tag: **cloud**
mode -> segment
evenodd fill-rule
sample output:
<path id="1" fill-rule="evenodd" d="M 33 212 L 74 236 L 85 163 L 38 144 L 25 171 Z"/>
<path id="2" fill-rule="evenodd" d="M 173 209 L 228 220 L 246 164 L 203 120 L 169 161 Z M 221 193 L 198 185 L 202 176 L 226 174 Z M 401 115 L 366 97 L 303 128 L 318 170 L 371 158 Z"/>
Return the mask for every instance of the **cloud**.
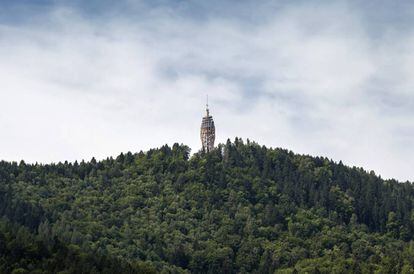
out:
<path id="1" fill-rule="evenodd" d="M 209 94 L 220 143 L 237 136 L 255 140 L 262 144 L 288 148 L 300 153 L 325 156 L 374 170 L 386 178 L 395 177 L 401 180 L 414 180 L 411 169 L 414 140 L 412 74 L 414 62 L 411 29 L 404 20 L 389 18 L 386 10 L 381 10 L 381 16 L 376 18 L 366 5 L 355 2 L 316 3 L 300 2 L 293 4 L 284 1 L 255 4 L 247 1 L 229 10 L 230 2 L 220 2 L 206 6 L 201 0 L 192 3 L 170 2 L 121 2 L 113 6 L 91 2 L 90 6 L 70 5 L 63 1 L 48 6 L 46 14 L 24 8 L 25 19 L 13 20 L 0 16 L 0 77 L 2 85 L 0 92 L 0 125 L 4 133 L 0 146 L 3 159 L 45 162 L 106 157 L 125 151 L 139 151 L 167 143 L 180 142 L 190 145 L 194 151 L 199 149 L 199 127 L 204 108 L 205 94 Z M 408 18 L 410 7 L 404 7 L 404 13 Z"/>

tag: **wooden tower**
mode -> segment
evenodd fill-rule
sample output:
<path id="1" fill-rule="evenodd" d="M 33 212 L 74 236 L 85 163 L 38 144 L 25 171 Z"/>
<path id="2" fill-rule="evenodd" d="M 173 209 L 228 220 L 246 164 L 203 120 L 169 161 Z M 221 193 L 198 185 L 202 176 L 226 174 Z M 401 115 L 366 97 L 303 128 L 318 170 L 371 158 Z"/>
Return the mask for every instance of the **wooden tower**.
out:
<path id="1" fill-rule="evenodd" d="M 207 152 L 211 151 L 214 147 L 215 137 L 215 127 L 214 123 L 213 118 L 214 117 L 210 116 L 208 105 L 208 98 L 207 96 L 206 112 L 206 116 L 202 118 L 201 128 L 200 131 L 200 135 L 202 146 L 203 151 Z"/>

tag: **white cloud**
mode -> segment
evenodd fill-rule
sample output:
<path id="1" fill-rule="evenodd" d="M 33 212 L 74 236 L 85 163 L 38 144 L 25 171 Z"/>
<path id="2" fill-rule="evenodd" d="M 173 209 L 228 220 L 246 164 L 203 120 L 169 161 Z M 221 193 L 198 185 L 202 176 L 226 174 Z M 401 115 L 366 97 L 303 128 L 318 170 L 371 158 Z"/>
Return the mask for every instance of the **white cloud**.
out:
<path id="1" fill-rule="evenodd" d="M 91 20 L 73 9 L 57 7 L 48 15 L 34 19 L 37 24 L 18 24 L 0 25 L 0 124 L 3 134 L 0 150 L 4 159 L 49 162 L 116 155 L 122 151 L 136 151 L 175 142 L 187 143 L 195 150 L 199 149 L 198 130 L 204 106 L 205 94 L 209 93 L 219 141 L 236 136 L 253 139 L 264 145 L 285 147 L 301 153 L 326 156 L 375 171 L 385 177 L 414 180 L 411 170 L 414 132 L 412 104 L 414 98 L 412 76 L 414 49 L 407 29 L 404 33 L 390 28 L 381 36 L 371 37 L 360 12 L 352 6 L 341 4 L 319 5 L 300 4 L 280 8 L 274 13 L 259 8 L 255 13 L 261 20 L 243 22 L 232 17 L 210 16 L 202 20 L 176 12 L 171 8 L 146 8 L 139 13 L 147 16 L 114 16 Z"/>

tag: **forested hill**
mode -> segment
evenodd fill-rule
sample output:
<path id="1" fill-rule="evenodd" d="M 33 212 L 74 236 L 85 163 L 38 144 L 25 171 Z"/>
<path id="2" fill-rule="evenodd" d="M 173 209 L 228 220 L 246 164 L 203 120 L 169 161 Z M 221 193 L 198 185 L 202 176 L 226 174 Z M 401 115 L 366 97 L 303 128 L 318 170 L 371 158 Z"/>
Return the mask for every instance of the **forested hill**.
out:
<path id="1" fill-rule="evenodd" d="M 233 142 L 229 141 L 209 153 L 196 153 L 191 158 L 188 146 L 175 144 L 135 154 L 127 153 L 101 161 L 80 162 L 46 165 L 0 162 L 0 273 L 249 273 L 414 273 L 414 188 L 412 184 L 383 179 L 360 168 L 351 168 L 324 158 L 298 155 L 286 150 L 269 148 L 237 139 Z"/>

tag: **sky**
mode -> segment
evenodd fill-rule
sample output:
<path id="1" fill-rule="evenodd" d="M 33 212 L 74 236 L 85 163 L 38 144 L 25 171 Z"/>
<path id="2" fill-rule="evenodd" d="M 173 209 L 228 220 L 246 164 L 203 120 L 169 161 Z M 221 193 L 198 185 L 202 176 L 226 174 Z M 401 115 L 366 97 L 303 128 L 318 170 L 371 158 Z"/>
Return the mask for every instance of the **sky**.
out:
<path id="1" fill-rule="evenodd" d="M 179 0 L 161 1 L 104 0 L 96 1 L 0 0 L 0 160 L 48 163 L 96 158 L 101 159 L 129 151 L 136 152 L 176 142 L 186 144 L 196 153 L 200 148 L 199 130 L 207 93 L 216 128 L 216 142 L 224 143 L 228 138 L 241 137 L 269 147 L 282 147 L 301 154 L 324 156 L 351 166 L 358 166 L 387 178 L 414 182 L 414 4 L 409 1 L 192 1 Z"/>

